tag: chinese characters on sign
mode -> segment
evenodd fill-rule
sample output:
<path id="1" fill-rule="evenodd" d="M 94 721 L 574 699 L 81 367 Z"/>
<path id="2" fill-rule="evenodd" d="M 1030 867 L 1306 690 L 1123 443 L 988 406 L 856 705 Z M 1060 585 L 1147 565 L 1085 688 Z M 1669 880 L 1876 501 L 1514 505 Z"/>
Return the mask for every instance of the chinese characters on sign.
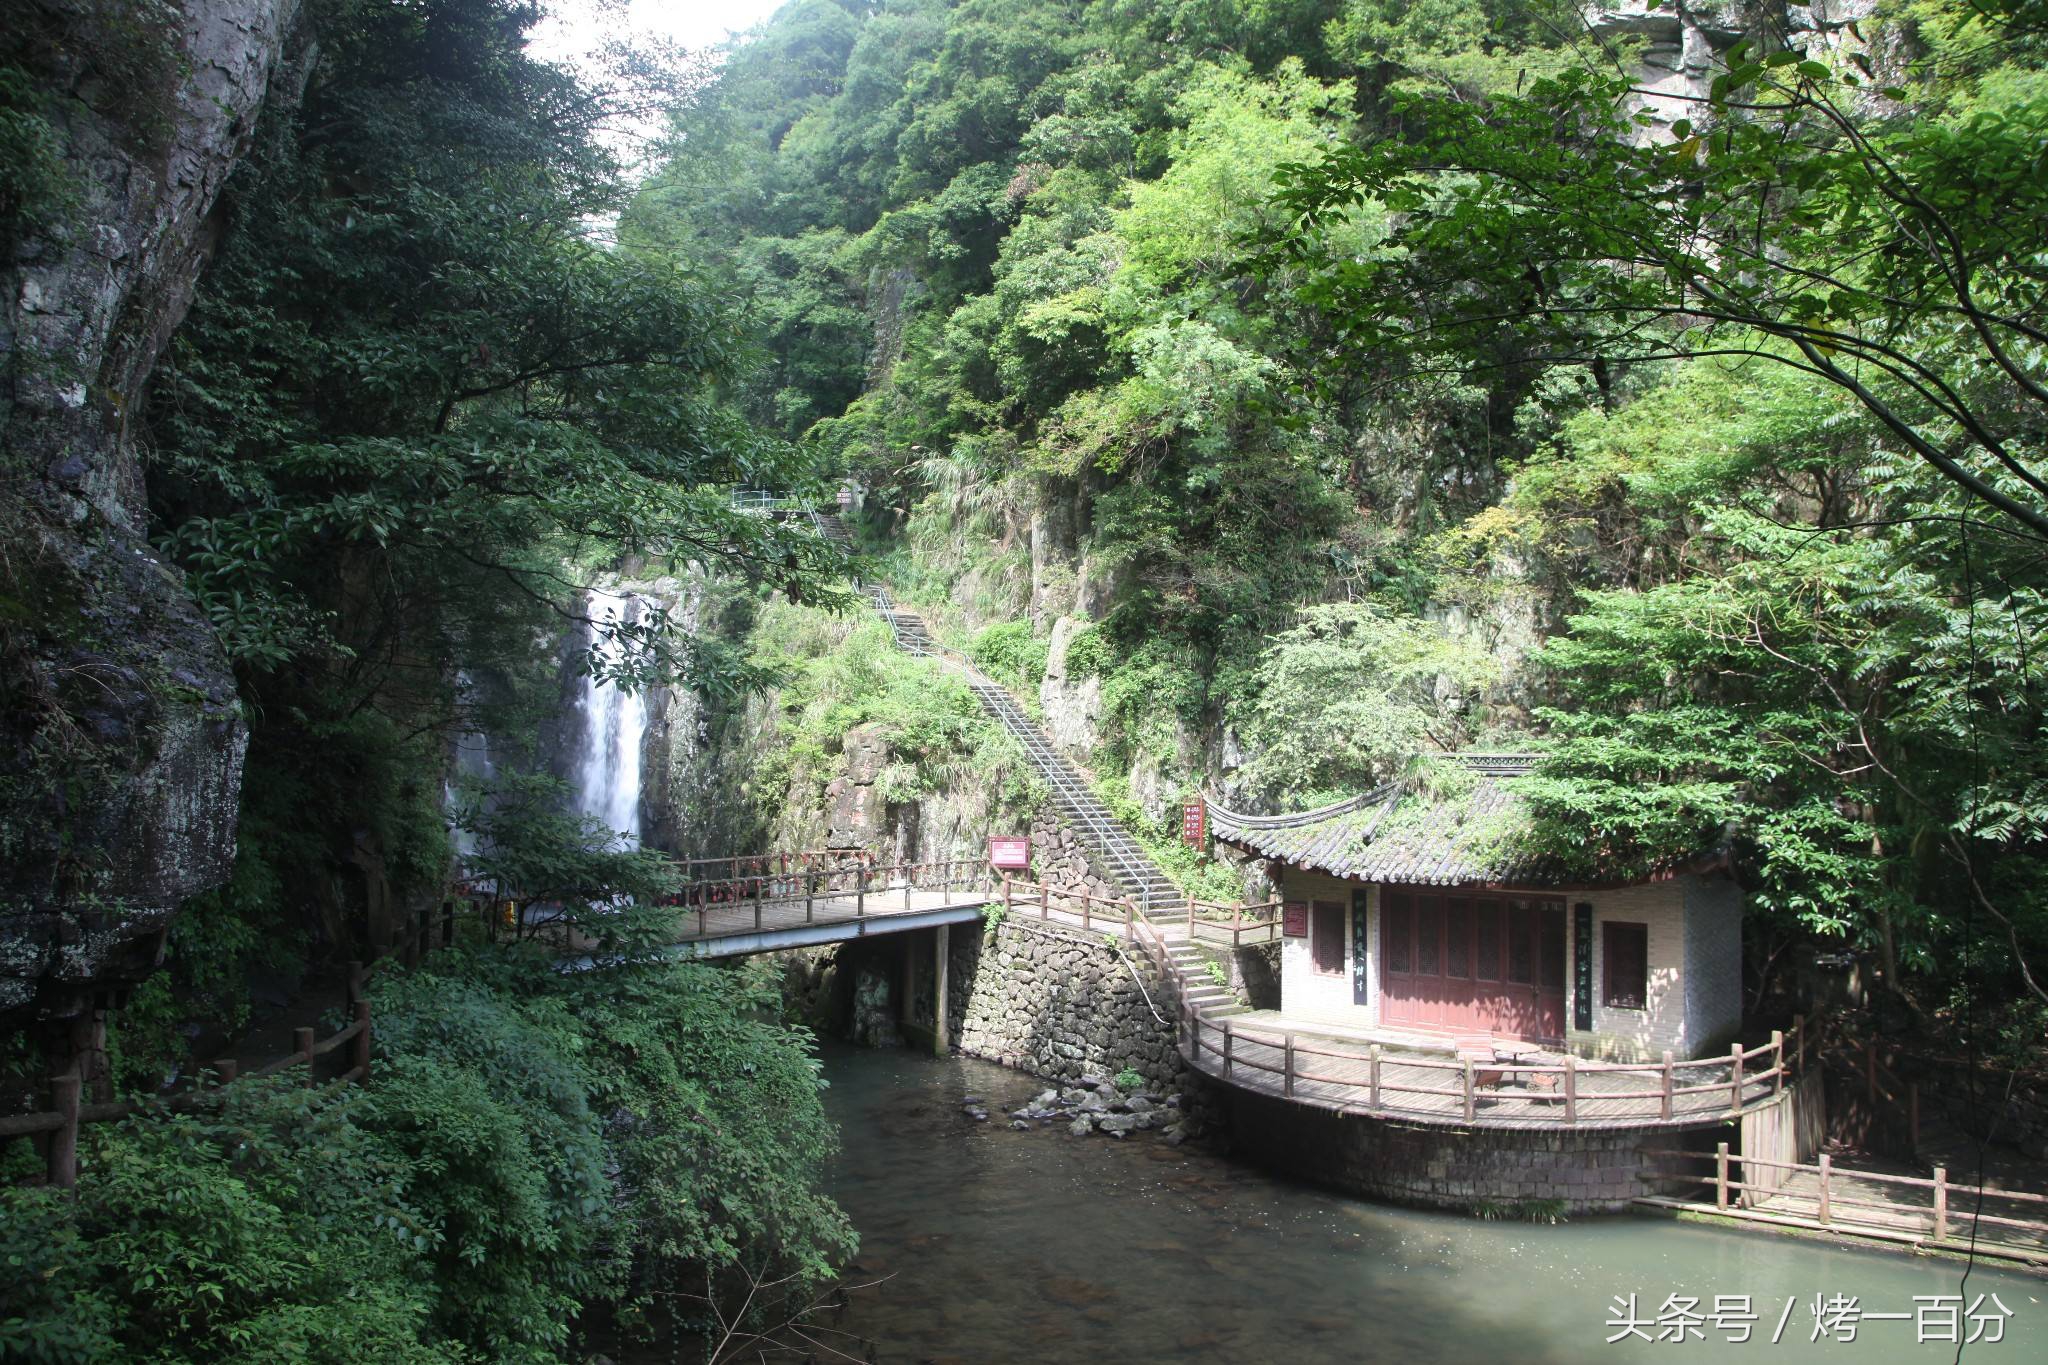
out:
<path id="1" fill-rule="evenodd" d="M 1307 902 L 1293 901 L 1286 902 L 1283 908 L 1283 936 L 1303 939 L 1309 935 L 1309 910 Z"/>
<path id="2" fill-rule="evenodd" d="M 1206 834 L 1206 803 L 1200 800 L 1184 803 L 1182 834 L 1184 841 L 1198 850 L 1203 847 Z"/>
<path id="3" fill-rule="evenodd" d="M 1030 863 L 1030 841 L 1029 837 L 1017 838 L 993 838 L 989 839 L 989 859 L 992 867 L 999 870 L 1028 870 Z"/>
<path id="4" fill-rule="evenodd" d="M 1804 1334 L 1804 1341 L 1854 1342 L 1862 1324 L 1877 1322 L 1911 1323 L 1916 1343 L 1995 1344 L 2003 1340 L 2005 1323 L 2013 1314 L 1994 1294 L 1976 1293 L 1966 1306 L 1962 1294 L 1913 1295 L 1911 1311 L 1874 1311 L 1863 1307 L 1858 1296 L 1814 1293 L 1809 1299 L 1787 1298 L 1776 1313 L 1761 1317 L 1749 1295 L 1714 1295 L 1710 1304 L 1699 1297 L 1672 1293 L 1654 1311 L 1646 1312 L 1635 1293 L 1614 1297 L 1610 1308 L 1608 1345 L 1630 1339 L 1677 1344 L 1689 1340 L 1717 1339 L 1738 1345 L 1756 1338 L 1777 1345 L 1791 1332 Z M 1759 1323 L 1770 1328 L 1767 1339 L 1759 1331 Z"/>
<path id="5" fill-rule="evenodd" d="M 1574 940 L 1573 1024 L 1576 1029 L 1589 1030 L 1593 1028 L 1592 905 L 1588 902 L 1580 902 L 1574 906 L 1573 934 Z"/>

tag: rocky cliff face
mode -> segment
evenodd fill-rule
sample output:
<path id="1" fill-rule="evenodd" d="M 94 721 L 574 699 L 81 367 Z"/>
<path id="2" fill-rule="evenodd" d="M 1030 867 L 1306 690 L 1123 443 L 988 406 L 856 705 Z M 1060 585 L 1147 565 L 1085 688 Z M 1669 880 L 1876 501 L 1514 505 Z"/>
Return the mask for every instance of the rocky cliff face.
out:
<path id="1" fill-rule="evenodd" d="M 0 400 L 0 531 L 7 548 L 0 569 L 0 769 L 0 1017 L 76 1015 L 95 991 L 132 982 L 146 969 L 179 901 L 222 882 L 231 866 L 244 732 L 230 671 L 205 618 L 144 537 L 143 467 L 129 417 L 167 339 L 183 317 L 219 229 L 214 210 L 222 185 L 246 149 L 266 99 L 294 96 L 312 56 L 300 38 L 298 0 L 35 0 L 9 7 L 7 57 L 51 96 L 43 113 L 61 164 L 61 198 L 41 220 L 6 223 Z"/>
<path id="2" fill-rule="evenodd" d="M 1818 0 L 1808 5 L 1783 4 L 1778 0 L 1715 0 L 1653 4 L 1648 0 L 1625 0 L 1618 4 L 1588 5 L 1583 14 L 1592 33 L 1607 38 L 1634 38 L 1642 43 L 1636 80 L 1643 93 L 1638 104 L 1653 118 L 1644 137 L 1670 139 L 1670 125 L 1679 118 L 1698 122 L 1722 53 L 1745 37 L 1760 43 L 1765 51 L 1783 48 L 1807 52 L 1816 57 L 1863 44 L 1850 26 L 1873 15 L 1876 0 Z"/>

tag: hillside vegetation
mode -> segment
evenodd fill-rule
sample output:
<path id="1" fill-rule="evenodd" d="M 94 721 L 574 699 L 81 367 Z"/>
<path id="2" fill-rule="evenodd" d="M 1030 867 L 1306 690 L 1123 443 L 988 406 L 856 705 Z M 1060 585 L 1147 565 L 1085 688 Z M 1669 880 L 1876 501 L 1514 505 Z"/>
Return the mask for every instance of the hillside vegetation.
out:
<path id="1" fill-rule="evenodd" d="M 626 240 L 677 246 L 750 304 L 768 355 L 735 395 L 752 418 L 864 482 L 867 534 L 899 593 L 1054 714 L 1086 758 L 1167 833 L 1172 799 L 1205 783 L 1242 803 L 1294 807 L 1389 776 L 1419 750 L 1533 745 L 1548 756 L 1529 788 L 1543 842 L 1587 877 L 1634 875 L 1731 836 L 1751 895 L 1753 965 L 1795 942 L 1871 953 L 1895 1004 L 1925 1018 L 1976 997 L 2016 1042 L 2040 1036 L 2048 773 L 2041 748 L 2044 512 L 2039 149 L 2048 99 L 2037 4 L 1894 3 L 1847 27 L 1764 2 L 1688 14 L 1714 60 L 1678 80 L 1654 64 L 1657 23 L 1526 2 L 1402 6 L 1370 0 L 798 3 L 734 48 L 716 85 L 680 120 L 677 153 L 626 212 Z"/>

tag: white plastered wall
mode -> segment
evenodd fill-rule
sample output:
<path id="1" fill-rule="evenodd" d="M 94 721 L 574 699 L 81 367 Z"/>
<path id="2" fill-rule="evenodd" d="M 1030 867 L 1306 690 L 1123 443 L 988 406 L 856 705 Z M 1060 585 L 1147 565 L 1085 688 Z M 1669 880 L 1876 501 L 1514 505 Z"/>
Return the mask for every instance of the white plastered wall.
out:
<path id="1" fill-rule="evenodd" d="M 1378 888 L 1369 888 L 1365 966 L 1369 1004 L 1355 1005 L 1351 972 L 1357 947 L 1351 907 L 1353 893 L 1365 884 L 1289 867 L 1283 875 L 1280 894 L 1284 902 L 1331 902 L 1344 906 L 1345 944 L 1345 972 L 1335 976 L 1316 972 L 1310 938 L 1283 938 L 1281 957 L 1281 1008 L 1286 1013 L 1308 1019 L 1359 1027 L 1376 1026 L 1378 994 Z"/>
<path id="2" fill-rule="evenodd" d="M 1578 1054 L 1622 1061 L 1655 1060 L 1667 1049 L 1680 1059 L 1688 1057 L 1685 902 L 1680 882 L 1669 881 L 1567 895 L 1567 1025 L 1575 1025 L 1575 1004 L 1570 985 L 1577 951 L 1575 906 L 1586 901 L 1592 903 L 1592 1030 L 1569 1027 L 1568 1044 Z M 1604 1000 L 1604 923 L 1638 923 L 1646 925 L 1648 976 L 1644 1009 L 1610 1007 Z"/>

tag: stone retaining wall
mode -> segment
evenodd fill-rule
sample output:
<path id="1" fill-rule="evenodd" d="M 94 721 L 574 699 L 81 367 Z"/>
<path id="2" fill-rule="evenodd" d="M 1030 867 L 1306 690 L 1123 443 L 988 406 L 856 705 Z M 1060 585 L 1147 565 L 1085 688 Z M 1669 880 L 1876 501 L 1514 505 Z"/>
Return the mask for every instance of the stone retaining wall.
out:
<path id="1" fill-rule="evenodd" d="M 1070 825 L 1053 812 L 1042 809 L 1033 815 L 1031 830 L 1033 868 L 1031 878 L 1058 890 L 1079 893 L 1084 889 L 1097 896 L 1120 898 L 1128 894 L 1117 881 L 1095 864 L 1093 852 Z"/>
<path id="2" fill-rule="evenodd" d="M 1696 1136 L 1668 1130 L 1546 1131 L 1440 1128 L 1342 1114 L 1226 1087 L 1208 1087 L 1227 1110 L 1232 1154 L 1310 1181 L 1351 1193 L 1408 1205 L 1468 1209 L 1478 1205 L 1554 1200 L 1565 1214 L 1619 1211 L 1648 1188 L 1637 1175 L 1652 1163 L 1640 1149 L 1696 1146 Z"/>
<path id="3" fill-rule="evenodd" d="M 1113 948 L 1103 937 L 1017 917 L 984 928 L 956 927 L 950 937 L 949 1033 L 959 1051 L 1065 1083 L 1134 1069 L 1156 1093 L 1179 1092 L 1186 1069 L 1176 1049 L 1173 1021 L 1177 1000 L 1171 986 L 1158 980 L 1138 950 Z M 1144 975 L 1143 992 L 1133 974 L 1132 964 Z"/>

